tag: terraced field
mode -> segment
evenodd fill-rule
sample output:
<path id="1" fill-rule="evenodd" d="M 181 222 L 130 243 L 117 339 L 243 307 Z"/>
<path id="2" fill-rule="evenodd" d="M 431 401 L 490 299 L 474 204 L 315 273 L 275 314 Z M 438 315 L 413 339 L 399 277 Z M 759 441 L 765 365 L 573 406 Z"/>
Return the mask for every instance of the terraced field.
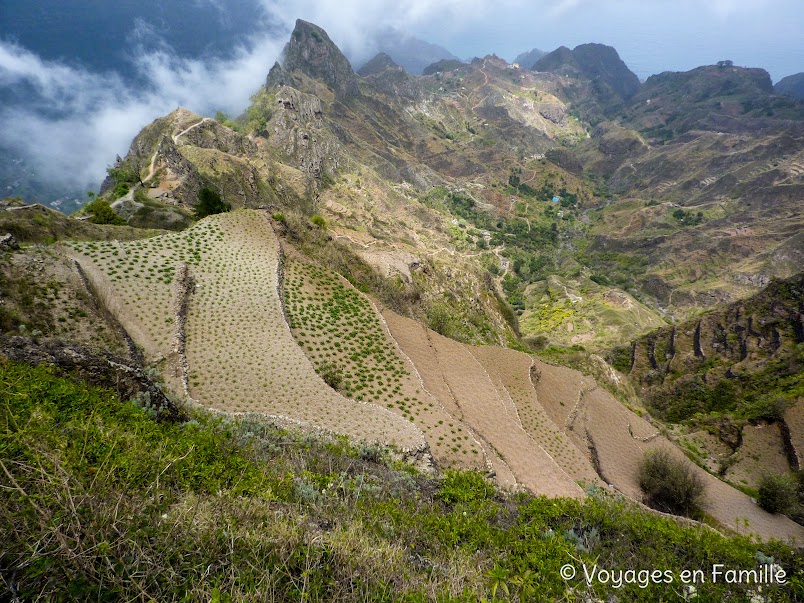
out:
<path id="1" fill-rule="evenodd" d="M 561 468 L 577 482 L 588 484 L 603 484 L 588 459 L 575 445 L 567 434 L 554 423 L 540 402 L 533 385 L 531 373 L 537 370 L 535 361 L 527 355 L 514 350 L 484 346 L 471 348 L 472 353 L 483 366 L 499 390 L 509 396 L 520 426 L 530 435 Z"/>
<path id="2" fill-rule="evenodd" d="M 173 311 L 174 290 L 173 281 L 177 267 L 183 263 L 196 268 L 208 255 L 208 250 L 223 242 L 223 234 L 216 221 L 205 221 L 186 231 L 131 242 L 103 241 L 70 244 L 71 248 L 80 255 L 77 259 L 102 297 L 102 301 L 123 324 L 138 344 L 143 347 L 147 362 L 155 363 L 170 356 L 175 328 L 175 319 Z"/>
<path id="3" fill-rule="evenodd" d="M 443 467 L 485 467 L 483 449 L 472 433 L 442 407 L 438 400 L 427 392 L 414 366 L 401 352 L 388 333 L 381 318 L 370 301 L 339 275 L 305 261 L 290 249 L 286 265 L 284 290 L 285 308 L 294 337 L 324 380 L 347 397 L 380 405 L 416 424 L 424 433 L 436 462 Z"/>
<path id="4" fill-rule="evenodd" d="M 423 448 L 425 439 L 414 424 L 378 405 L 344 398 L 324 383 L 293 338 L 283 314 L 278 292 L 279 244 L 262 212 L 244 210 L 207 218 L 185 232 L 131 243 L 73 245 L 90 278 L 96 280 L 96 288 L 107 292 L 104 302 L 145 349 L 150 362 L 166 358 L 187 375 L 189 396 L 202 405 L 228 412 L 255 412 L 274 415 L 366 441 L 379 440 L 412 449 Z M 189 283 L 174 282 L 175 274 L 187 270 Z"/>
<path id="5" fill-rule="evenodd" d="M 394 338 L 419 369 L 427 389 L 441 401 L 443 405 L 472 428 L 491 452 L 490 461 L 497 474 L 498 481 L 504 485 L 521 486 L 539 494 L 582 497 L 584 492 L 575 482 L 573 476 L 569 475 L 522 426 L 515 403 L 504 387 L 499 389 L 473 353 L 473 348 L 441 336 L 410 319 L 385 311 L 383 315 Z M 479 352 L 493 354 L 501 348 L 489 348 Z"/>
<path id="6" fill-rule="evenodd" d="M 423 451 L 428 443 L 438 464 L 493 469 L 500 485 L 526 488 L 539 494 L 583 497 L 586 485 L 607 483 L 632 499 L 641 499 L 635 469 L 645 450 L 661 446 L 682 460 L 684 454 L 647 423 L 577 371 L 543 364 L 522 353 L 499 348 L 468 346 L 444 337 L 390 311 L 377 312 L 371 301 L 334 273 L 304 261 L 291 250 L 284 284 L 285 308 L 280 297 L 280 245 L 263 212 L 242 210 L 207 218 L 186 231 L 133 242 L 72 243 L 72 253 L 99 299 L 143 348 L 147 360 L 176 372 L 171 384 L 205 406 L 231 413 L 256 412 L 343 434 L 358 440 L 386 442 Z M 725 526 L 738 531 L 804 542 L 804 530 L 784 517 L 768 515 L 744 494 L 701 470 L 709 492 L 709 514 Z"/>

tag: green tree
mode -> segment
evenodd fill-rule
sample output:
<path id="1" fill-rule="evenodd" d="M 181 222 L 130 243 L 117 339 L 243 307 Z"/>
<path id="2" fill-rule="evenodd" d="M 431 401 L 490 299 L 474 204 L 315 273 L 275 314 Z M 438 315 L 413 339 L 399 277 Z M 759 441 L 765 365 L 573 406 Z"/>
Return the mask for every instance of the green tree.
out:
<path id="1" fill-rule="evenodd" d="M 699 515 L 705 492 L 705 484 L 689 462 L 676 459 L 663 449 L 653 449 L 646 452 L 639 466 L 638 473 L 639 484 L 644 494 L 646 504 L 661 511 L 690 516 Z"/>
<path id="2" fill-rule="evenodd" d="M 199 219 L 211 215 L 227 212 L 231 210 L 231 205 L 223 201 L 219 193 L 213 189 L 204 186 L 199 193 L 198 198 L 198 202 L 195 208 L 195 217 Z"/>
<path id="3" fill-rule="evenodd" d="M 126 225 L 126 220 L 114 212 L 109 203 L 104 199 L 100 198 L 96 198 L 85 205 L 84 210 L 91 215 L 89 222 L 98 224 Z"/>

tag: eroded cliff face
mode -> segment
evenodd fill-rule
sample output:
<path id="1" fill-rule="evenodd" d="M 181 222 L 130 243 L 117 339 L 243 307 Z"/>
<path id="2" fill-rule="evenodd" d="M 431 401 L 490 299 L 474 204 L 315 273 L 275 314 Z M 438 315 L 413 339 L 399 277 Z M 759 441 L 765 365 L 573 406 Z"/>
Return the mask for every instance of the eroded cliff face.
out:
<path id="1" fill-rule="evenodd" d="M 341 164 L 338 142 L 324 125 L 322 102 L 318 97 L 287 86 L 281 86 L 273 92 L 275 97 L 275 110 L 272 118 L 267 127 L 270 142 L 281 154 L 285 161 L 313 179 L 320 179 L 337 171 Z"/>

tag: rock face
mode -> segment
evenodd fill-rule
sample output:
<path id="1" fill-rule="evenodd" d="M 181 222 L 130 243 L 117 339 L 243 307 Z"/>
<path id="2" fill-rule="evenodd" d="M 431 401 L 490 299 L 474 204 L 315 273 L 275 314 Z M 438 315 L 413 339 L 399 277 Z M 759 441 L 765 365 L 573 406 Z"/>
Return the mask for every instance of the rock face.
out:
<path id="1" fill-rule="evenodd" d="M 0 252 L 18 250 L 19 246 L 15 238 L 11 233 L 7 233 L 7 234 L 0 236 Z"/>
<path id="2" fill-rule="evenodd" d="M 0 336 L 0 357 L 17 362 L 22 362 L 33 365 L 47 364 L 55 367 L 60 373 L 77 377 L 91 385 L 108 388 L 115 390 L 122 401 L 136 398 L 147 403 L 148 407 L 156 411 L 158 420 L 177 421 L 186 420 L 186 413 L 160 389 L 141 369 L 130 361 L 105 352 L 99 353 L 74 343 L 52 342 L 38 343 L 31 339 L 18 336 Z"/>
<path id="3" fill-rule="evenodd" d="M 336 170 L 339 164 L 337 142 L 327 130 L 324 124 L 322 104 L 319 98 L 290 87 L 284 86 L 276 90 L 276 109 L 269 125 L 272 141 L 282 152 L 290 163 L 306 174 L 314 178 L 319 178 Z"/>
<path id="4" fill-rule="evenodd" d="M 759 395 L 771 394 L 771 386 L 758 388 L 765 376 L 772 384 L 789 381 L 784 391 L 795 391 L 795 381 L 802 381 L 800 346 L 804 341 L 804 272 L 790 279 L 774 281 L 757 295 L 694 319 L 660 329 L 635 341 L 630 349 L 622 348 L 618 365 L 642 387 L 642 392 L 653 407 L 671 420 L 681 420 L 699 412 L 707 413 L 716 410 L 728 410 L 735 405 L 750 402 Z"/>
<path id="5" fill-rule="evenodd" d="M 364 77 L 381 73 L 387 69 L 401 69 L 387 53 L 380 52 L 360 68 L 357 72 L 360 75 Z"/>
<path id="6" fill-rule="evenodd" d="M 804 100 L 804 73 L 800 73 L 788 76 L 779 81 L 773 88 L 774 94 L 789 96 L 800 100 Z"/>
<path id="7" fill-rule="evenodd" d="M 338 96 L 347 97 L 359 96 L 358 80 L 348 60 L 332 41 L 323 29 L 311 23 L 299 19 L 291 36 L 283 51 L 283 69 L 288 72 L 298 71 L 326 83 Z"/>

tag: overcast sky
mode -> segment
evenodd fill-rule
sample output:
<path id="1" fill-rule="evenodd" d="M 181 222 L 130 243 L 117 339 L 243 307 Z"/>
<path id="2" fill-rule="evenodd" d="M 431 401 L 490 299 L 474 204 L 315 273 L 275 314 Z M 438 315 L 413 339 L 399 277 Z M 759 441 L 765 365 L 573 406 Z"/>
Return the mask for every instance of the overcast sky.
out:
<path id="1" fill-rule="evenodd" d="M 783 76 L 804 71 L 804 0 L 337 0 L 170 0 L 169 11 L 153 0 L 117 4 L 106 0 L 0 0 L 0 94 L 23 90 L 25 103 L 0 103 L 0 143 L 11 146 L 40 170 L 70 186 L 99 183 L 116 153 L 125 154 L 132 138 L 144 125 L 181 105 L 207 116 L 220 109 L 236 115 L 243 111 L 279 54 L 297 17 L 318 23 L 357 64 L 373 55 L 371 32 L 393 27 L 444 47 L 463 58 L 494 53 L 510 61 L 517 53 L 537 47 L 549 51 L 561 45 L 572 47 L 583 42 L 601 42 L 614 46 L 631 69 L 642 78 L 666 70 L 683 70 L 729 58 L 739 65 L 764 67 L 776 82 Z M 201 35 L 195 56 L 192 35 L 177 34 L 192 21 L 177 6 L 183 3 L 188 11 L 203 9 L 202 13 L 217 22 Z M 227 44 L 209 44 L 216 31 Z M 76 19 L 69 19 L 70 8 L 75 7 Z M 132 20 L 132 10 L 143 12 Z M 92 57 L 106 59 L 93 64 Z"/>

